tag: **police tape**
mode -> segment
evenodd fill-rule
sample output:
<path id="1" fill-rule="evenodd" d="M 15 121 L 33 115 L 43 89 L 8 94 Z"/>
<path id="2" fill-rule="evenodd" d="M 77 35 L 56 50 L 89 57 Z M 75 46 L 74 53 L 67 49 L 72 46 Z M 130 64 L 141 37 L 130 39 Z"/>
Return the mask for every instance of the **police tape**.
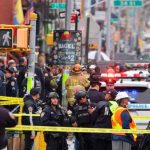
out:
<path id="1" fill-rule="evenodd" d="M 23 104 L 23 101 L 17 100 L 13 100 L 11 101 L 0 101 L 0 105 L 12 105 L 21 104 L 19 105 Z"/>
<path id="2" fill-rule="evenodd" d="M 133 116 L 134 119 L 150 119 L 150 116 Z"/>
<path id="3" fill-rule="evenodd" d="M 18 125 L 18 126 L 11 128 L 5 128 L 8 130 L 23 131 L 42 131 L 57 132 L 72 132 L 87 133 L 132 133 L 143 134 L 147 133 L 145 134 L 150 134 L 150 130 L 144 130 L 140 129 L 136 130 L 126 129 L 118 129 L 102 128 L 82 128 L 78 127 L 80 128 L 74 127 L 60 127 L 44 126 L 30 126 L 22 125 Z"/>
<path id="4" fill-rule="evenodd" d="M 12 114 L 17 117 L 22 116 L 30 116 L 39 117 L 41 115 L 39 114 L 27 114 L 24 113 L 20 114 Z"/>
<path id="5" fill-rule="evenodd" d="M 17 117 L 20 116 L 30 116 L 39 117 L 41 115 L 39 114 L 28 114 L 23 113 L 19 114 L 12 114 Z M 150 116 L 133 116 L 134 119 L 150 119 Z"/>
<path id="6" fill-rule="evenodd" d="M 0 97 L 0 102 L 1 100 L 4 101 L 9 101 L 16 100 L 23 101 L 23 98 L 13 97 L 1 96 Z"/>

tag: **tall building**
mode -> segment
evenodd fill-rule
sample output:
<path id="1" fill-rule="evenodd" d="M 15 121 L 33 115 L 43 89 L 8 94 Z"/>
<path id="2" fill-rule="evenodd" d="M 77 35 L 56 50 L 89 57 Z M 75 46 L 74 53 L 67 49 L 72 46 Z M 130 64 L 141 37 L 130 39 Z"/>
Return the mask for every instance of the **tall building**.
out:
<path id="1" fill-rule="evenodd" d="M 16 0 L 0 0 L 0 24 L 12 24 L 13 22 L 13 15 L 14 1 Z"/>

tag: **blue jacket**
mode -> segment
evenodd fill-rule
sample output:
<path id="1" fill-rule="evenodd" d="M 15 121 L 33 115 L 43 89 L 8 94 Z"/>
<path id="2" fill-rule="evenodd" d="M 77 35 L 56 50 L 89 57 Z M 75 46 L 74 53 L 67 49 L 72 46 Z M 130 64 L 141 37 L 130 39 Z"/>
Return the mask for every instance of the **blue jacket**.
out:
<path id="1" fill-rule="evenodd" d="M 128 111 L 123 111 L 121 115 L 122 123 L 122 128 L 125 129 L 130 129 L 130 124 L 132 121 L 131 117 L 130 116 Z M 112 134 L 112 140 L 119 141 L 123 141 L 127 142 L 131 144 L 133 143 L 133 135 L 130 133 L 126 133 L 126 136 L 116 135 L 117 134 Z"/>

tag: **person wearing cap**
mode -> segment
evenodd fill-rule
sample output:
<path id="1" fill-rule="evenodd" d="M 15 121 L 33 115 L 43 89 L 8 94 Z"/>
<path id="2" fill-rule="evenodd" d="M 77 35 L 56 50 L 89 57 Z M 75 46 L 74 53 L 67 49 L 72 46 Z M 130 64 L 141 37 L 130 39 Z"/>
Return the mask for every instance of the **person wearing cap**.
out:
<path id="1" fill-rule="evenodd" d="M 55 92 L 50 92 L 47 97 L 47 104 L 43 110 L 41 114 L 41 122 L 43 126 L 60 126 L 58 127 L 62 126 L 66 126 L 71 125 L 70 122 L 69 118 L 64 110 L 59 104 L 59 95 Z M 66 140 L 67 136 L 66 133 L 55 132 L 51 132 L 45 131 L 44 134 L 44 139 L 46 143 L 46 150 L 67 150 L 68 148 L 67 142 Z"/>
<path id="2" fill-rule="evenodd" d="M 72 66 L 71 74 L 67 79 L 65 83 L 65 85 L 67 92 L 66 96 L 68 103 L 68 108 L 72 109 L 72 105 L 73 106 L 75 102 L 74 95 L 75 95 L 74 88 L 75 86 L 80 85 L 84 87 L 85 89 L 89 87 L 90 83 L 88 79 L 86 79 L 86 77 L 81 74 L 82 72 L 81 66 L 80 64 L 76 64 Z"/>
<path id="3" fill-rule="evenodd" d="M 109 79 L 105 81 L 106 85 L 106 91 L 111 89 L 115 89 L 115 86 L 116 80 L 114 79 L 109 78 Z"/>
<path id="4" fill-rule="evenodd" d="M 16 97 L 17 95 L 18 86 L 17 85 L 17 81 L 15 77 L 14 76 L 15 71 L 14 67 L 8 67 L 10 68 L 6 68 L 5 72 L 6 82 L 6 96 Z"/>
<path id="5" fill-rule="evenodd" d="M 118 106 L 117 102 L 115 100 L 117 93 L 118 92 L 114 89 L 111 89 L 106 91 L 105 100 L 108 101 L 110 110 L 112 114 L 113 114 L 116 109 Z"/>
<path id="6" fill-rule="evenodd" d="M 112 116 L 112 128 L 115 129 L 129 129 L 134 130 L 136 129 L 136 125 L 133 119 L 128 110 L 127 106 L 130 98 L 128 94 L 125 92 L 119 92 L 116 97 L 116 101 L 117 101 L 119 106 L 117 108 Z M 128 133 L 113 133 L 112 136 L 112 150 L 131 150 L 131 144 L 133 144 L 136 140 L 137 136 L 136 134 Z"/>
<path id="7" fill-rule="evenodd" d="M 39 89 L 35 88 L 33 88 L 30 90 L 30 94 L 25 96 L 24 99 L 23 113 L 30 114 L 34 114 L 38 113 L 39 109 L 38 108 L 38 103 L 37 103 L 39 99 L 40 95 Z M 24 150 L 31 150 L 33 145 L 36 134 L 36 132 L 34 131 L 24 131 L 25 139 L 25 146 Z M 22 124 L 25 125 L 32 125 L 30 126 L 38 125 L 39 123 L 39 119 L 40 121 L 39 117 L 31 117 L 33 116 L 28 117 L 24 116 L 22 119 Z"/>

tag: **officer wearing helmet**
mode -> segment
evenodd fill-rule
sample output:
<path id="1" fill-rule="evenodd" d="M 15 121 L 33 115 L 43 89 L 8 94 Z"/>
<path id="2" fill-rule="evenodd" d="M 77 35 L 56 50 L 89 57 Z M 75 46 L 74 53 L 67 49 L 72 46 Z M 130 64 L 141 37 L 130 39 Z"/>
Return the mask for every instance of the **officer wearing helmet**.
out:
<path id="1" fill-rule="evenodd" d="M 59 103 L 59 97 L 57 93 L 55 92 L 50 92 L 47 97 L 47 104 L 43 110 L 41 114 L 41 122 L 43 126 L 65 126 L 69 125 L 70 121 L 65 112 L 60 106 Z M 48 131 L 44 132 L 44 139 L 46 143 L 46 150 L 67 150 L 68 148 L 66 140 L 66 133 L 54 132 L 46 132 Z"/>
<path id="2" fill-rule="evenodd" d="M 115 129 L 130 129 L 134 130 L 136 129 L 136 125 L 133 119 L 128 110 L 127 106 L 130 98 L 128 94 L 125 92 L 119 92 L 116 97 L 116 101 L 117 101 L 119 106 L 117 108 L 114 113 L 112 117 L 112 128 Z M 113 133 L 112 138 L 112 150 L 131 150 L 131 144 L 133 144 L 136 140 L 137 136 L 136 134 L 126 133 Z"/>
<path id="3" fill-rule="evenodd" d="M 77 127 L 91 127 L 91 114 L 94 110 L 95 108 L 91 106 L 89 102 L 88 103 L 87 94 L 85 91 L 79 90 L 81 91 L 78 91 L 75 95 L 76 104 L 73 108 L 73 114 L 75 121 L 72 125 L 72 126 Z M 91 139 L 91 134 L 87 133 L 76 133 L 75 135 L 76 137 L 77 142 L 78 140 L 78 148 L 76 149 L 83 150 L 91 150 L 93 148 L 92 137 Z"/>

